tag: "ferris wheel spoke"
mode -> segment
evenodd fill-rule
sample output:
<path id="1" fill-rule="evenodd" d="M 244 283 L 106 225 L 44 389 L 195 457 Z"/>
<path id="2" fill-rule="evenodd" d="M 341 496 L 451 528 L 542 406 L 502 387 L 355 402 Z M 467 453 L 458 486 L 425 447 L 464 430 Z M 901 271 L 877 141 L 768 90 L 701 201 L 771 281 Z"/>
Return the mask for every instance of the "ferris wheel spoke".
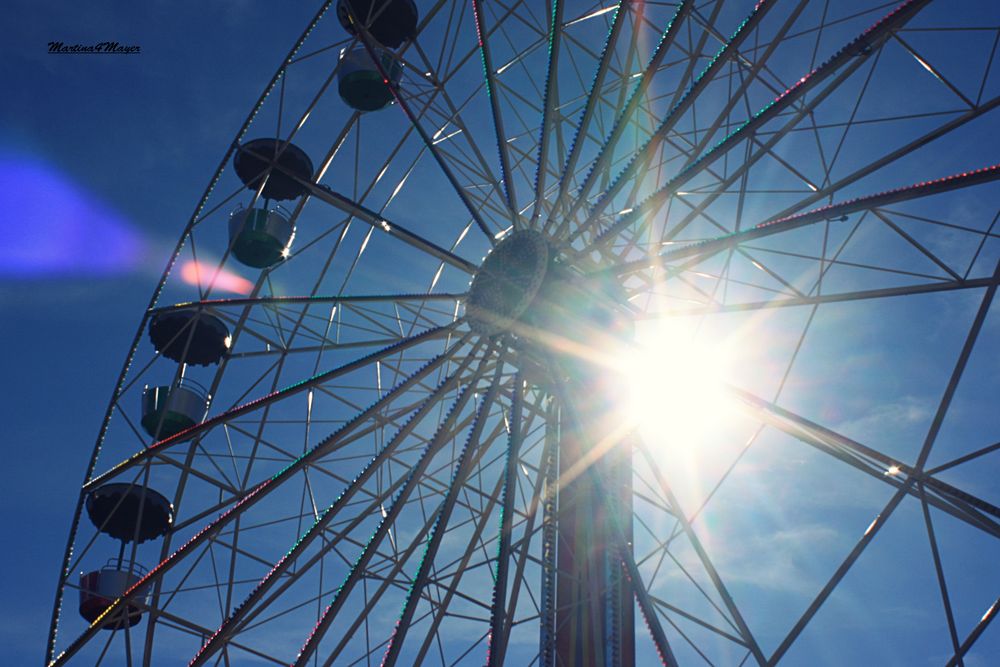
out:
<path id="1" fill-rule="evenodd" d="M 907 481 L 900 489 L 896 491 L 885 506 L 875 517 L 853 549 L 843 561 L 822 589 L 812 601 L 806 610 L 799 618 L 766 663 L 769 666 L 777 664 L 796 640 L 854 564 L 860 557 L 880 530 L 882 529 L 906 494 L 911 481 Z"/>
<path id="2" fill-rule="evenodd" d="M 463 576 L 469 569 L 469 563 L 487 525 L 485 518 L 491 515 L 498 501 L 502 483 L 502 479 L 498 478 L 492 492 L 488 494 L 488 501 L 480 514 L 482 518 L 477 524 L 465 550 L 455 569 L 456 573 L 438 606 L 440 611 L 432 617 L 430 627 L 426 633 L 424 641 L 414 657 L 414 664 L 422 664 L 435 639 L 439 639 L 439 627 L 445 618 L 450 605 L 456 595 Z M 476 457 L 481 457 L 486 451 L 481 448 Z M 467 649 L 466 654 L 475 648 L 475 644 Z M 467 594 L 463 594 L 467 601 L 471 597 Z"/>
<path id="3" fill-rule="evenodd" d="M 922 471 L 918 464 L 909 465 L 861 443 L 737 388 L 730 387 L 729 391 L 743 404 L 751 409 L 753 415 L 767 424 L 907 494 L 920 498 L 921 494 L 915 483 L 921 484 L 935 495 L 926 494 L 926 501 L 938 509 L 994 537 L 1000 537 L 1000 508 L 986 501 Z"/>
<path id="4" fill-rule="evenodd" d="M 215 544 L 220 544 L 225 546 L 224 542 L 217 538 L 213 538 Z M 260 560 L 261 563 L 266 564 L 269 568 L 271 565 L 271 561 L 267 560 Z M 243 557 L 256 558 L 251 554 L 247 553 L 243 553 Z M 233 546 L 226 547 L 231 549 L 235 556 L 235 545 L 231 545 Z M 244 526 L 242 530 L 248 530 L 252 528 L 252 526 Z M 385 498 L 381 499 L 382 500 L 377 499 L 373 502 L 384 502 Z M 178 555 L 173 553 L 170 558 L 173 559 Z M 392 487 L 385 493 L 391 493 Z M 203 635 L 206 636 L 210 636 L 211 633 Z M 159 580 L 157 580 L 156 584 L 159 585 Z M 321 468 L 315 468 L 318 470 Z M 220 517 L 220 521 L 223 517 Z M 237 533 L 234 531 L 234 535 Z M 307 567 L 303 569 L 309 569 Z M 238 517 L 237 520 L 238 523 Z"/>
<path id="5" fill-rule="evenodd" d="M 923 517 L 929 545 L 931 550 L 935 572 L 950 636 L 955 654 L 959 653 L 960 649 L 953 609 L 941 560 L 938 540 L 936 536 L 929 506 L 923 484 L 918 481 L 917 485 L 919 492 Z"/>
<path id="6" fill-rule="evenodd" d="M 827 87 L 827 95 L 839 87 L 839 83 L 861 66 L 863 60 L 858 58 L 881 46 L 900 28 L 930 2 L 930 0 L 906 0 L 883 18 L 840 49 L 825 62 L 804 76 L 772 102 L 759 111 L 737 129 L 707 152 L 701 155 L 632 210 L 621 217 L 597 237 L 595 244 L 606 243 L 623 229 L 656 210 L 670 197 L 676 194 L 682 186 L 765 124 L 798 103 L 810 91 L 835 74 L 846 65 L 845 70 L 832 86 Z M 594 226 L 613 196 L 621 188 L 619 178 L 592 208 L 587 218 L 568 239 L 568 244 Z M 785 132 L 807 114 L 801 109 L 785 126 Z M 817 95 L 808 106 L 816 106 L 826 95 Z M 765 145 L 768 149 L 781 135 L 776 135 Z"/>
<path id="7" fill-rule="evenodd" d="M 872 213 L 888 227 L 936 265 L 955 280 L 959 281 L 962 280 L 962 276 L 949 266 L 947 263 L 932 252 L 922 243 L 908 233 L 897 224 L 893 222 L 891 218 L 877 208 L 873 208 Z"/>
<path id="8" fill-rule="evenodd" d="M 682 0 L 670 21 L 662 32 L 658 43 L 648 63 L 641 73 L 639 80 L 634 86 L 627 101 L 615 118 L 610 134 L 600 147 L 596 158 L 585 180 L 584 184 L 609 168 L 614 147 L 629 126 L 629 122 L 635 114 L 649 87 L 655 74 L 660 68 L 667 53 L 674 42 L 685 18 L 690 14 L 694 4 L 694 0 Z M 575 172 L 598 98 L 596 88 L 592 88 L 572 142 L 560 182 L 554 210 L 566 205 L 572 177 Z M 554 232 L 556 237 L 561 237 L 567 228 L 568 222 L 581 204 L 579 202 L 565 213 Z M 595 78 L 595 85 L 607 67 L 604 58 L 611 55 L 606 43 L 605 52 Z M 544 226 L 548 227 L 554 222 L 551 218 Z M 624 18 L 625 11 L 619 8 L 618 12 Z M 618 14 L 614 23 L 618 26 Z"/>
<path id="9" fill-rule="evenodd" d="M 795 214 L 807 206 L 830 196 L 844 189 L 853 183 L 880 170 L 895 161 L 966 125 L 1000 106 L 1000 96 L 996 96 L 972 109 L 965 112 L 946 123 L 924 134 L 893 151 L 877 159 L 830 184 L 817 190 L 796 204 L 774 215 L 772 219 L 781 219 Z"/>
<path id="10" fill-rule="evenodd" d="M 638 315 L 636 319 L 661 319 L 665 314 L 681 316 L 734 312 L 759 311 L 767 309 L 815 305 L 907 296 L 961 290 L 981 289 L 998 283 L 995 278 L 988 277 L 969 278 L 958 281 L 939 281 L 920 283 L 898 287 L 890 287 L 865 290 L 838 292 L 830 292 L 802 297 L 778 296 L 771 300 L 723 304 L 716 303 L 672 308 L 666 311 L 651 311 Z"/>
<path id="11" fill-rule="evenodd" d="M 428 375 L 442 366 L 451 359 L 455 351 L 467 342 L 469 335 L 465 335 L 445 353 L 436 357 L 412 374 L 364 411 L 270 478 L 258 484 L 216 519 L 204 527 L 179 548 L 140 579 L 108 606 L 96 620 L 52 662 L 53 667 L 63 664 L 83 647 L 103 626 L 107 619 L 112 618 L 147 586 L 160 580 L 165 573 L 175 566 L 188 554 L 215 536 L 223 528 L 269 494 L 292 476 L 326 454 L 342 439 Z M 479 372 L 486 372 L 482 367 Z"/>
<path id="12" fill-rule="evenodd" d="M 568 236 L 566 243 L 570 243 L 586 229 L 593 225 L 610 202 L 626 183 L 635 176 L 640 166 L 651 160 L 670 131 L 729 60 L 736 55 L 741 44 L 752 33 L 775 4 L 772 0 L 761 0 L 704 69 L 695 79 L 658 125 L 651 138 L 635 152 L 626 166 L 613 180 L 591 207 L 584 222 Z M 578 191 L 575 201 L 567 213 L 567 219 L 573 218 L 578 210 L 588 201 L 600 169 L 595 168 L 591 171 Z M 610 160 L 610 151 L 602 151 L 602 155 L 607 155 Z"/>
<path id="13" fill-rule="evenodd" d="M 627 577 L 649 631 L 653 638 L 661 664 L 665 667 L 680 667 L 657 615 L 652 600 L 643 584 L 640 574 L 632 556 L 626 549 L 622 548 L 621 566 Z"/>
<path id="14" fill-rule="evenodd" d="M 382 661 L 383 666 L 395 665 L 418 604 L 431 575 L 431 571 L 435 564 L 439 547 L 448 527 L 458 496 L 470 473 L 475 453 L 481 446 L 480 438 L 499 389 L 505 354 L 501 352 L 494 378 L 481 402 L 464 446 L 458 457 L 448 491 L 436 513 L 436 519 L 418 569 L 414 576 L 398 621 L 395 626 Z M 443 610 L 436 616 L 443 617 Z M 433 629 L 428 636 L 434 635 Z"/>
<path id="15" fill-rule="evenodd" d="M 202 664 L 255 616 L 265 609 L 268 603 L 258 604 L 272 587 L 280 580 L 315 539 L 324 533 L 330 524 L 352 500 L 362 487 L 379 469 L 422 421 L 456 385 L 474 357 L 469 354 L 429 396 L 393 437 L 353 480 L 329 507 L 321 514 L 310 528 L 268 573 L 242 602 L 223 622 L 192 662 L 192 665 Z M 317 560 L 336 545 L 336 538 L 310 561 L 297 569 L 298 574 L 308 571 Z M 349 535 L 365 514 L 360 512 L 356 521 L 340 531 L 339 536 Z M 271 600 L 278 598 L 282 591 L 294 583 L 294 578 L 289 578 Z"/>
<path id="16" fill-rule="evenodd" d="M 717 227 L 723 230 L 727 228 L 706 216 L 705 210 L 733 185 L 739 180 L 746 178 L 751 168 L 765 156 L 773 158 L 805 183 L 811 190 L 816 191 L 817 187 L 785 161 L 775 154 L 772 149 L 778 144 L 780 139 L 786 136 L 802 118 L 813 110 L 827 95 L 838 87 L 838 82 L 843 80 L 854 70 L 850 66 L 829 86 L 802 109 L 779 131 L 775 133 L 763 145 L 757 138 L 751 138 L 752 145 L 760 147 L 726 178 L 721 180 L 716 189 L 696 206 L 691 206 L 687 201 L 682 199 L 693 210 L 682 219 L 664 237 L 664 241 L 674 238 L 694 220 L 700 216 L 704 217 Z M 788 215 L 772 216 L 771 221 L 787 217 L 793 213 L 801 210 L 802 204 L 787 209 Z M 850 179 L 841 179 L 837 188 L 824 189 L 824 196 L 832 194 Z M 819 199 L 814 196 L 810 196 L 802 201 L 814 202 Z M 872 163 L 884 166 L 887 162 L 884 158 Z M 870 169 L 866 168 L 855 173 L 870 173 Z M 914 142 L 909 145 L 915 149 L 920 143 Z M 895 157 L 901 157 L 904 153 L 896 152 Z"/>
<path id="17" fill-rule="evenodd" d="M 166 610 L 157 608 L 149 610 L 151 614 L 157 614 L 157 625 L 169 626 L 173 630 L 182 632 L 192 637 L 203 638 L 210 635 L 212 629 L 192 622 L 188 619 Z M 246 645 L 238 641 L 232 641 L 231 647 L 262 659 L 270 663 L 283 665 L 284 664 L 272 655 Z M 147 656 L 145 664 L 150 664 Z"/>
<path id="18" fill-rule="evenodd" d="M 529 226 L 534 226 L 541 212 L 546 188 L 546 175 L 549 170 L 549 153 L 556 113 L 559 106 L 558 69 L 563 28 L 563 15 L 565 3 L 561 0 L 553 0 L 550 14 L 548 43 L 549 57 L 547 65 L 542 117 L 540 126 L 534 180 L 534 198 Z"/>
<path id="19" fill-rule="evenodd" d="M 297 179 L 308 190 L 309 195 L 355 217 L 371 226 L 405 242 L 414 247 L 471 275 L 476 272 L 477 266 L 411 231 L 391 222 L 376 212 L 356 202 L 324 185 Z"/>
<path id="20" fill-rule="evenodd" d="M 502 130 L 503 123 L 493 129 L 501 161 L 506 161 L 507 168 L 502 171 L 504 186 L 493 176 L 493 172 L 469 129 L 468 124 L 462 121 L 460 111 L 473 101 L 472 95 L 458 107 L 452 100 L 446 86 L 461 70 L 469 59 L 478 54 L 483 61 L 484 56 L 481 44 L 486 47 L 486 60 L 493 63 L 491 44 L 510 22 L 530 24 L 531 11 L 524 0 L 516 0 L 508 5 L 500 5 L 496 22 L 491 26 L 485 26 L 482 5 L 471 4 L 471 17 L 477 38 L 472 47 L 454 65 L 450 59 L 446 66 L 443 62 L 433 64 L 418 42 L 413 43 L 427 68 L 438 74 L 433 77 L 437 96 L 444 101 L 448 113 L 442 114 L 447 120 L 441 131 L 432 137 L 437 145 L 439 135 L 449 123 L 454 123 L 465 137 L 481 170 L 480 176 L 491 181 L 490 185 L 501 199 L 505 199 L 504 214 L 508 221 L 516 211 L 515 204 L 518 198 L 506 196 L 506 175 L 512 176 L 510 156 L 504 153 L 510 150 L 509 143 L 510 138 Z M 515 62 L 509 62 L 498 68 L 486 67 L 484 62 L 484 78 L 482 84 L 473 90 L 473 94 L 484 90 L 489 98 L 492 116 L 501 88 L 501 81 L 497 77 Z M 523 49 L 529 52 L 542 42 L 533 42 Z M 497 105 L 495 118 L 502 120 L 501 108 Z M 526 10 L 528 18 L 518 13 L 519 9 Z M 448 45 L 443 43 L 442 50 Z"/>
<path id="21" fill-rule="evenodd" d="M 516 227 L 519 218 L 516 193 L 508 147 L 507 135 L 504 128 L 503 117 L 499 102 L 495 69 L 493 63 L 489 42 L 485 37 L 487 33 L 486 29 L 481 0 L 472 0 L 472 9 L 484 71 L 486 89 L 486 93 L 489 99 L 505 197 L 511 221 Z"/>
<path id="22" fill-rule="evenodd" d="M 998 597 L 982 616 L 977 624 L 962 643 L 959 649 L 946 665 L 946 667 L 958 667 L 963 664 L 962 660 L 975 643 L 1000 612 L 1000 597 Z"/>
<path id="23" fill-rule="evenodd" d="M 505 468 L 501 509 L 501 520 L 496 572 L 492 598 L 490 629 L 487 656 L 487 667 L 496 667 L 503 664 L 503 655 L 506 644 L 506 598 L 513 518 L 514 487 L 517 473 L 516 467 L 521 445 L 523 441 L 522 406 L 524 399 L 524 382 L 519 371 L 515 376 Z"/>
<path id="24" fill-rule="evenodd" d="M 932 475 L 954 467 L 963 464 L 1000 449 L 1000 441 L 979 449 L 973 452 L 945 462 L 925 472 Z"/>
<path id="25" fill-rule="evenodd" d="M 442 173 L 448 181 L 470 215 L 489 242 L 494 244 L 494 234 L 481 215 L 478 207 L 473 204 L 464 188 L 458 181 L 453 171 L 420 121 L 414 113 L 405 97 L 394 87 L 389 87 L 397 104 L 421 138 L 424 144 L 436 161 Z M 359 24 L 356 18 L 352 18 L 358 29 L 359 39 L 368 53 L 372 63 L 385 81 L 389 81 L 390 77 L 377 54 L 374 40 L 363 25 Z"/>
<path id="26" fill-rule="evenodd" d="M 751 653 L 760 666 L 768 663 L 756 640 L 708 553 L 694 529 L 690 520 L 678 501 L 665 475 L 646 445 L 640 437 L 635 440 L 635 446 L 652 472 L 660 492 L 673 510 L 673 514 L 689 543 L 695 551 L 699 561 L 712 582 L 714 588 L 729 614 L 729 619 L 739 634 L 741 642 Z"/>
<path id="27" fill-rule="evenodd" d="M 625 262 L 603 270 L 622 275 L 648 268 L 652 265 L 664 267 L 668 272 L 672 268 L 665 262 L 694 257 L 700 262 L 720 252 L 737 246 L 745 241 L 753 240 L 829 220 L 837 220 L 854 213 L 995 181 L 1000 179 L 1000 164 L 998 164 L 941 178 L 825 206 L 809 211 L 762 223 L 748 229 L 665 251 L 652 260 L 648 259 Z"/>
<path id="28" fill-rule="evenodd" d="M 273 403 L 302 392 L 312 387 L 328 381 L 429 340 L 448 336 L 453 332 L 459 322 L 426 331 L 388 346 L 376 352 L 260 398 L 243 404 L 202 422 L 186 430 L 158 442 L 142 450 L 103 473 L 93 478 L 84 485 L 84 492 L 96 488 L 108 480 L 144 462 L 154 455 L 190 438 L 198 436 L 219 425 Z M 453 351 L 468 339 L 468 334 L 452 347 Z M 431 362 L 442 363 L 447 360 L 440 355 Z"/>
<path id="29" fill-rule="evenodd" d="M 351 507 L 358 512 L 351 520 L 334 523 L 320 516 L 325 525 L 323 531 L 316 532 L 311 528 L 303 538 L 310 539 L 317 535 L 323 538 L 323 547 L 294 569 L 285 569 L 289 560 L 283 557 L 277 564 L 266 563 L 269 568 L 276 567 L 284 570 L 284 575 L 279 584 L 275 574 L 268 570 L 267 581 L 264 585 L 270 588 L 272 583 L 278 585 L 264 598 L 254 590 L 243 608 L 232 610 L 231 617 L 227 617 L 219 628 L 233 636 L 263 627 L 298 607 L 311 603 L 317 603 L 324 597 L 321 593 L 295 605 L 290 609 L 280 609 L 263 618 L 263 614 L 285 596 L 290 588 L 300 581 L 302 576 L 331 554 L 341 557 L 338 547 L 346 545 L 360 548 L 364 542 L 351 534 L 366 517 L 378 512 L 389 502 L 405 481 L 405 477 L 400 477 L 376 492 L 365 489 L 360 490 L 372 498 L 358 511 L 359 501 L 345 505 L 344 509 Z M 396 583 L 396 570 L 382 578 L 388 583 Z M 429 521 L 418 535 L 422 535 L 431 528 Z M 229 640 L 216 642 L 219 648 L 225 648 Z M 240 617 L 238 627 L 234 624 L 236 615 Z M 251 610 L 246 607 L 251 601 L 254 605 Z M 301 559 L 302 551 L 297 550 Z"/>
<path id="30" fill-rule="evenodd" d="M 390 570 L 381 578 L 382 580 L 374 593 L 366 595 L 367 599 L 362 611 L 346 630 L 337 646 L 330 652 L 327 662 L 332 663 L 339 658 L 355 637 L 362 624 L 366 623 L 368 617 L 376 608 L 389 588 L 395 586 L 399 586 L 404 577 L 402 572 L 405 565 L 414 555 L 432 529 L 435 520 L 435 516 L 429 516 L 409 544 L 394 561 Z M 387 640 L 380 644 L 370 647 L 367 652 L 366 657 L 371 658 L 377 656 L 378 651 L 382 649 Z M 399 481 L 400 485 L 405 481 L 402 477 Z"/>
<path id="31" fill-rule="evenodd" d="M 519 166 L 529 165 L 537 159 L 537 154 L 532 154 L 525 149 L 517 146 L 516 141 L 509 144 L 511 151 L 518 156 L 517 162 Z M 558 180 L 561 173 L 550 159 L 545 166 L 545 174 L 549 177 Z M 550 184 L 545 189 L 542 193 L 538 205 L 540 207 L 544 206 L 546 197 L 554 193 L 555 186 Z M 522 207 L 518 214 L 524 215 L 535 206 L 534 202 Z M 522 136 L 530 136 L 526 134 Z M 536 163 L 536 171 L 538 166 Z"/>
<path id="32" fill-rule="evenodd" d="M 1000 261 L 998 261 L 993 275 L 995 282 L 986 289 L 975 318 L 966 337 L 961 351 L 956 361 L 926 437 L 914 466 L 920 473 L 924 472 L 927 459 L 935 443 L 956 391 L 968 364 L 969 359 L 976 344 L 987 316 L 992 306 L 997 289 L 997 282 L 1000 282 Z M 1000 510 L 994 509 L 992 513 L 1000 519 Z M 971 496 L 964 494 L 961 500 L 968 500 Z M 976 505 L 982 509 L 982 505 Z"/>
<path id="33" fill-rule="evenodd" d="M 530 498 L 532 511 L 523 522 L 523 536 L 510 544 L 509 557 L 516 559 L 516 568 L 511 578 L 508 574 L 508 581 L 512 582 L 510 593 L 505 602 L 505 609 L 495 610 L 504 619 L 501 635 L 487 637 L 487 657 L 491 665 L 502 664 L 499 660 L 504 656 L 511 644 L 511 635 L 517 627 L 529 621 L 544 621 L 552 616 L 553 610 L 547 601 L 547 592 L 550 588 L 546 579 L 534 592 L 525 579 L 525 571 L 529 565 L 542 567 L 544 577 L 549 570 L 546 558 L 539 558 L 530 554 L 532 546 L 543 540 L 543 529 L 535 526 L 542 512 L 537 511 L 542 505 L 544 501 L 540 492 L 546 483 L 545 471 L 540 471 L 534 487 L 536 493 Z M 521 592 L 529 597 L 527 611 L 523 612 L 521 620 L 517 618 Z M 539 642 L 541 656 L 551 655 L 545 647 L 549 645 L 546 639 L 537 637 L 532 638 Z M 552 628 L 545 624 L 547 636 L 552 636 Z M 490 623 L 495 618 L 491 607 Z M 547 664 L 547 658 L 542 657 L 541 664 Z M 500 658 L 491 657 L 499 654 Z"/>
<path id="34" fill-rule="evenodd" d="M 241 306 L 335 304 L 360 303 L 401 302 L 418 301 L 424 302 L 435 301 L 452 301 L 464 298 L 464 293 L 404 293 L 400 294 L 352 295 L 318 295 L 298 296 L 290 295 L 261 296 L 250 298 L 239 298 L 217 299 L 186 303 L 154 309 L 152 312 L 163 312 L 187 309 L 193 307 L 216 307 Z"/>
<path id="35" fill-rule="evenodd" d="M 589 130 L 611 62 L 617 42 L 631 10 L 631 3 L 623 1 L 618 4 L 607 35 L 589 92 L 570 144 L 570 148 L 559 182 L 559 188 L 552 211 L 557 211 L 564 205 L 586 136 Z M 559 31 L 555 28 L 561 21 L 562 3 L 553 3 L 553 15 L 558 4 L 560 17 L 552 16 L 553 33 L 550 49 L 550 70 L 548 86 L 555 87 L 551 72 L 558 64 Z M 662 46 L 665 40 L 661 38 L 659 45 L 643 75 L 650 78 L 658 66 L 662 56 L 658 60 L 657 55 L 667 50 Z M 546 114 L 543 118 L 543 132 L 539 150 L 541 156 L 541 145 L 547 145 L 547 134 L 549 111 L 549 98 L 546 92 Z M 634 108 L 626 108 L 620 115 L 612 132 L 623 131 L 626 124 L 621 119 L 631 117 L 630 111 L 634 112 Z M 643 87 L 640 82 L 635 88 L 629 102 L 635 101 L 636 106 L 641 95 L 637 92 Z M 540 181 L 536 193 L 536 199 L 540 201 L 544 182 Z M 678 9 L 678 14 L 692 2 L 685 0 Z M 663 35 L 670 32 L 672 26 L 677 22 L 675 18 Z"/>
<path id="36" fill-rule="evenodd" d="M 154 315 L 165 312 L 198 310 L 233 325 L 244 334 L 227 356 L 228 361 L 252 358 L 359 348 L 383 347 L 411 336 L 413 331 L 441 326 L 455 321 L 457 304 L 465 297 L 461 293 L 413 294 L 358 296 L 283 296 L 214 300 L 180 304 L 153 311 Z"/>
<path id="37" fill-rule="evenodd" d="M 781 44 L 796 21 L 809 4 L 809 0 L 800 0 L 799 4 L 794 7 L 782 25 L 771 38 L 761 54 L 755 55 L 752 62 L 745 56 L 740 56 L 739 61 L 749 66 L 749 71 L 741 79 L 739 86 L 729 94 L 727 102 L 716 116 L 712 124 L 702 133 L 702 139 L 691 151 L 685 167 L 703 153 L 720 128 L 726 121 L 732 111 L 740 101 L 745 101 L 749 104 L 747 93 L 752 83 L 761 82 L 760 72 L 766 69 L 775 51 Z M 780 95 L 781 90 L 773 90 L 776 96 Z"/>
<path id="38" fill-rule="evenodd" d="M 497 178 L 489 161 L 470 130 L 466 119 L 469 113 L 467 107 L 475 100 L 478 89 L 471 92 L 467 98 L 456 103 L 442 86 L 435 95 L 441 102 L 440 107 L 427 104 L 427 115 L 437 119 L 432 121 L 439 128 L 431 137 L 431 145 L 442 160 L 454 167 L 465 180 L 463 193 L 471 198 L 482 214 L 491 213 L 490 223 L 499 228 L 510 223 L 510 209 L 501 180 Z M 482 189 L 484 194 L 472 195 Z M 453 125 L 453 130 L 446 132 Z"/>
<path id="39" fill-rule="evenodd" d="M 776 250 L 772 248 L 753 246 L 743 246 L 738 249 L 756 250 L 760 256 L 765 255 L 803 259 L 822 267 L 811 287 L 793 288 L 782 281 L 783 289 L 773 289 L 753 280 L 741 280 L 724 271 L 721 275 L 695 268 L 700 262 L 699 258 L 692 259 L 677 267 L 672 267 L 665 278 L 675 278 L 697 292 L 703 305 L 680 308 L 669 308 L 666 312 L 674 314 L 689 314 L 719 312 L 731 312 L 798 305 L 830 303 L 938 292 L 989 286 L 995 282 L 992 277 L 965 278 L 955 281 L 937 275 L 891 268 L 870 263 L 848 262 L 837 257 L 848 245 L 842 244 L 836 254 L 830 257 Z M 829 290 L 819 293 L 824 277 L 834 267 L 861 268 L 887 276 L 901 277 L 909 280 L 918 279 L 930 281 L 925 283 L 913 283 L 898 287 L 889 287 L 839 292 Z M 772 300 L 723 303 L 684 279 L 688 275 L 710 278 L 718 284 L 752 287 L 773 295 Z M 771 276 L 771 271 L 759 261 L 750 260 L 754 267 Z M 632 295 L 650 294 L 648 283 L 644 288 L 633 290 Z M 636 317 L 643 318 L 662 316 L 665 312 L 657 311 L 658 315 L 648 312 Z M 847 234 L 848 238 L 861 225 L 864 215 Z M 781 276 L 772 276 L 779 281 Z"/>
<path id="40" fill-rule="evenodd" d="M 342 609 L 353 588 L 359 581 L 381 542 L 387 535 L 392 525 L 418 484 L 435 454 L 453 434 L 452 430 L 473 393 L 472 389 L 485 372 L 485 368 L 480 366 L 451 405 L 432 439 L 417 462 L 407 476 L 406 480 L 388 511 L 384 513 L 382 518 L 363 552 L 353 564 L 349 573 L 320 617 L 295 660 L 296 667 L 301 667 L 307 664 L 333 621 Z"/>

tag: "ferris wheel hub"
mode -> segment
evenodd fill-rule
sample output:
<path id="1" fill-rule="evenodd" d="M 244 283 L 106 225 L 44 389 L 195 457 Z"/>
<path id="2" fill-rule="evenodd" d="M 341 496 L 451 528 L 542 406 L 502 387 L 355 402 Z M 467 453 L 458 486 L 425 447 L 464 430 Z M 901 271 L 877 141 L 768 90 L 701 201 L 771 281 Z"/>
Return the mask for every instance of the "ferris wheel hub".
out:
<path id="1" fill-rule="evenodd" d="M 545 238 L 541 233 L 531 230 L 521 230 L 508 235 L 486 257 L 471 283 L 466 304 L 466 315 L 473 330 L 484 335 L 494 335 L 513 330 L 534 301 L 550 269 L 552 254 Z"/>
<path id="2" fill-rule="evenodd" d="M 627 309 L 624 292 L 617 282 L 588 275 L 562 260 L 543 233 L 533 230 L 520 230 L 505 237 L 485 259 L 471 283 L 466 304 L 466 316 L 473 331 L 482 335 L 510 334 L 533 349 L 578 356 L 588 348 L 606 349 L 609 343 L 631 339 L 634 325 Z"/>

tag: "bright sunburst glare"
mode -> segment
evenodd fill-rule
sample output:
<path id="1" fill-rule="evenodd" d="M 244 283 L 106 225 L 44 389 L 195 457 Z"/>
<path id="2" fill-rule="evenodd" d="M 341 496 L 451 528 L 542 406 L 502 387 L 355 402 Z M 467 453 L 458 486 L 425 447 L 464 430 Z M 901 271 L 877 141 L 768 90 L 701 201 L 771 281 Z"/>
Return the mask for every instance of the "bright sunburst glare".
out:
<path id="1" fill-rule="evenodd" d="M 723 341 L 711 340 L 692 323 L 672 319 L 640 323 L 636 336 L 636 344 L 624 357 L 622 367 L 625 385 L 626 412 L 630 421 L 635 424 L 644 441 L 652 447 L 690 450 L 703 444 L 707 437 L 725 425 L 732 415 L 732 405 L 726 387 L 731 360 L 729 345 Z"/>

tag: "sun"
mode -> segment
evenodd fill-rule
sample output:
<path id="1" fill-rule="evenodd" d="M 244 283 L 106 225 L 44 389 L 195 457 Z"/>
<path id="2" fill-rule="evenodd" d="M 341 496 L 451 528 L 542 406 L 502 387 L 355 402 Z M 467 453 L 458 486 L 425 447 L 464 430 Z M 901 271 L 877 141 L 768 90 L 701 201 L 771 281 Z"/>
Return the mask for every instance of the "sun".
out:
<path id="1" fill-rule="evenodd" d="M 689 450 L 705 447 L 711 435 L 722 429 L 732 420 L 733 404 L 726 387 L 732 363 L 730 344 L 723 340 L 716 340 L 698 328 L 697 323 L 676 319 L 663 319 L 638 323 L 634 345 L 621 355 L 620 371 L 623 384 L 623 411 L 627 420 L 636 428 L 646 444 L 656 449 Z"/>

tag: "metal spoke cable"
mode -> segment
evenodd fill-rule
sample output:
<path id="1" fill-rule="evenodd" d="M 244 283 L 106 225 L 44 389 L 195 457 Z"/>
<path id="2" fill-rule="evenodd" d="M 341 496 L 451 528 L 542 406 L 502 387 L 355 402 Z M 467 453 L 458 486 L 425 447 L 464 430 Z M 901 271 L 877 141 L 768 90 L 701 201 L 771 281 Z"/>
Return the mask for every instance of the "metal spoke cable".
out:
<path id="1" fill-rule="evenodd" d="M 684 185 L 766 123 L 796 103 L 805 95 L 856 57 L 865 55 L 882 44 L 898 29 L 919 12 L 931 0 L 907 0 L 838 51 L 821 65 L 801 78 L 787 90 L 659 188 L 642 202 L 602 231 L 593 242 L 577 254 L 588 251 L 592 246 L 606 244 L 616 237 L 620 231 L 655 211 Z M 608 191 L 592 208 L 588 217 L 566 241 L 570 243 L 581 234 L 596 225 L 601 214 L 620 185 L 614 184 Z"/>

